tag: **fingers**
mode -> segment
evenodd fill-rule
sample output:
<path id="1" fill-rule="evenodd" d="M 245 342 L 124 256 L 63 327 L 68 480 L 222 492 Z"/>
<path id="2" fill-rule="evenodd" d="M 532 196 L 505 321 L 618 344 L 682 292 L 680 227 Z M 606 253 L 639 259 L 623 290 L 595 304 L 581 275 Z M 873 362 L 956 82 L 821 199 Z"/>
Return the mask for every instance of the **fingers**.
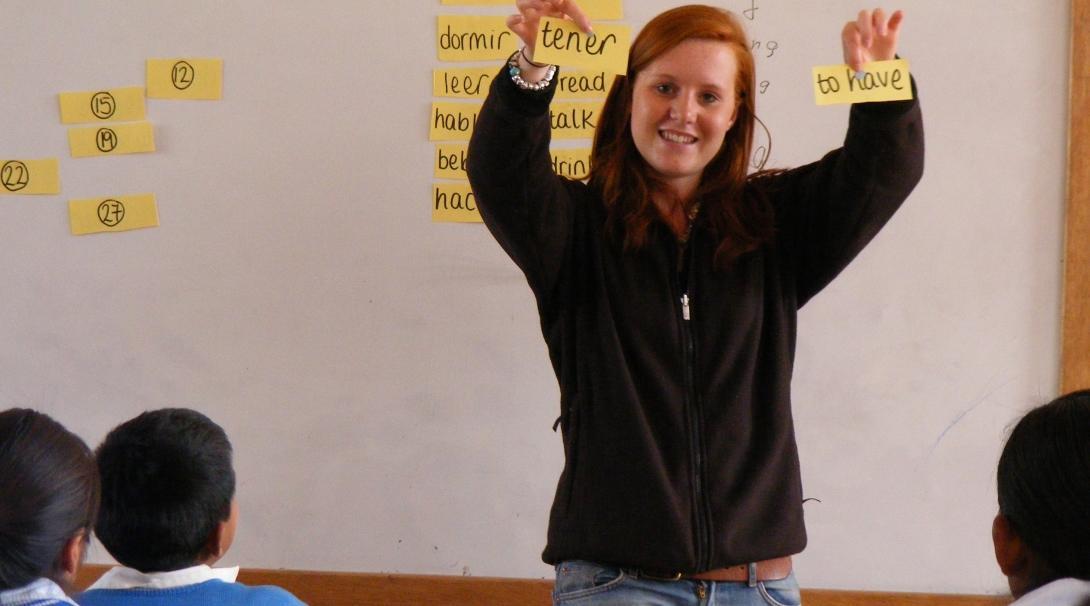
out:
<path id="1" fill-rule="evenodd" d="M 536 28 L 532 28 L 527 26 L 525 17 L 519 13 L 508 17 L 506 21 L 507 27 L 521 39 L 525 47 L 532 53 L 535 46 Z"/>
<path id="2" fill-rule="evenodd" d="M 532 56 L 536 41 L 536 37 L 541 16 L 553 16 L 554 12 L 550 2 L 546 0 L 516 0 L 515 5 L 519 12 L 507 18 L 507 27 L 519 37 Z"/>
<path id="3" fill-rule="evenodd" d="M 858 15 L 856 22 L 861 38 L 861 45 L 866 48 L 869 48 L 873 42 L 873 23 L 871 11 L 865 10 L 861 10 Z"/>
<path id="4" fill-rule="evenodd" d="M 593 34 L 591 23 L 589 19 L 582 9 L 572 0 L 553 0 L 559 10 L 571 18 L 582 31 L 587 34 Z"/>
<path id="5" fill-rule="evenodd" d="M 899 32 L 904 16 L 902 11 L 898 10 L 888 17 L 882 8 L 871 10 L 861 10 L 854 21 L 847 22 L 842 31 L 842 41 L 845 63 L 857 72 L 862 70 L 864 64 L 870 61 L 891 59 L 895 57 Z"/>
<path id="6" fill-rule="evenodd" d="M 515 5 L 519 13 L 508 18 L 507 25 L 523 42 L 532 52 L 541 17 L 569 17 L 584 33 L 593 34 L 591 23 L 585 12 L 578 5 L 574 0 L 516 0 Z"/>
<path id="7" fill-rule="evenodd" d="M 881 9 L 876 9 L 872 17 L 875 35 L 872 45 L 867 49 L 871 60 L 890 60 L 896 57 L 899 33 L 904 14 L 899 9 L 887 18 L 886 13 Z"/>
<path id="8" fill-rule="evenodd" d="M 904 17 L 903 11 L 897 9 L 890 18 L 888 24 L 888 29 L 891 34 L 896 36 L 899 30 Z"/>
<path id="9" fill-rule="evenodd" d="M 844 62 L 850 66 L 852 70 L 857 72 L 861 71 L 864 62 L 863 49 L 862 34 L 857 22 L 847 22 L 842 31 L 842 42 Z"/>
<path id="10" fill-rule="evenodd" d="M 885 12 L 880 8 L 876 8 L 872 14 L 872 30 L 878 38 L 883 38 L 888 35 L 887 22 L 885 16 Z"/>

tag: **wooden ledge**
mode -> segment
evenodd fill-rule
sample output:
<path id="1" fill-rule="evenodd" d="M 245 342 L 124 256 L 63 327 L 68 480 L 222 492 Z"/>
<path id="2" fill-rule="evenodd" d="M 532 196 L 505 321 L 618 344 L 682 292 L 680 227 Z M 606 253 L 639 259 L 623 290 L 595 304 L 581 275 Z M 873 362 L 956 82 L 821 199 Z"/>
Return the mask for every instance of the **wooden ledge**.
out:
<path id="1" fill-rule="evenodd" d="M 251 585 L 276 585 L 284 588 L 312 606 L 545 606 L 551 605 L 552 580 L 475 577 L 360 573 L 257 569 L 243 569 L 238 581 Z M 803 589 L 803 603 L 807 606 L 996 606 L 1008 604 L 1011 600 L 1002 597 L 938 594 L 892 593 Z M 80 571 L 77 587 L 86 587 L 110 567 L 99 565 L 86 565 Z"/>

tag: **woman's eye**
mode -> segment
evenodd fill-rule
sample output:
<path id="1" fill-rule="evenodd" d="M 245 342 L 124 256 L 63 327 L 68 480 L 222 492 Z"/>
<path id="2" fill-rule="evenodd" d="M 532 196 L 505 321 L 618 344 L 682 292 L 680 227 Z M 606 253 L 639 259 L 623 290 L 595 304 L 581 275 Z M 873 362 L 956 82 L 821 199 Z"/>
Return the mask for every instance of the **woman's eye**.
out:
<path id="1" fill-rule="evenodd" d="M 718 96 L 710 93 L 706 93 L 702 95 L 703 102 L 708 103 L 713 103 L 719 100 Z"/>
<path id="2" fill-rule="evenodd" d="M 672 91 L 672 86 L 669 84 L 660 84 L 656 86 L 656 91 L 660 93 L 667 94 Z"/>

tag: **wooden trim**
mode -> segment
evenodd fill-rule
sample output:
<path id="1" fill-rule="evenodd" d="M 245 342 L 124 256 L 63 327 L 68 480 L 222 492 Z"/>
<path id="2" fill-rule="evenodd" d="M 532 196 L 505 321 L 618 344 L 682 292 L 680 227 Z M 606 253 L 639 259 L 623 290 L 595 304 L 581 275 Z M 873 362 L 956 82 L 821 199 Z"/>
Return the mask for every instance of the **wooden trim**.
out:
<path id="1" fill-rule="evenodd" d="M 239 581 L 251 585 L 276 585 L 284 588 L 312 606 L 551 606 L 552 580 L 443 576 L 248 569 L 240 572 Z M 1008 598 L 941 594 L 890 593 L 826 590 L 803 590 L 803 603 L 809 606 L 999 606 L 1010 603 Z M 81 570 L 75 586 L 84 588 L 109 568 L 101 565 L 86 565 Z"/>
<path id="2" fill-rule="evenodd" d="M 1090 388 L 1090 0 L 1072 0 L 1071 65 L 1070 85 L 1067 207 L 1065 235 L 1061 392 L 1066 393 L 1079 389 Z"/>
<path id="3" fill-rule="evenodd" d="M 1012 601 L 1009 597 L 947 594 L 893 593 L 829 590 L 809 590 L 803 589 L 802 594 L 804 606 L 856 606 L 860 605 L 875 606 L 992 606 L 1007 605 Z"/>

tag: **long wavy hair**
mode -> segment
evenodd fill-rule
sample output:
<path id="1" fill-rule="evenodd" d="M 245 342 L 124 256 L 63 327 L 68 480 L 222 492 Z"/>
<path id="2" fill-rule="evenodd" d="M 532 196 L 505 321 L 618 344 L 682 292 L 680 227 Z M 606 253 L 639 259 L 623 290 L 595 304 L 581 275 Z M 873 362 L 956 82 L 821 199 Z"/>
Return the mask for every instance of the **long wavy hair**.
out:
<path id="1" fill-rule="evenodd" d="M 652 197 L 667 192 L 666 184 L 650 167 L 637 149 L 631 133 L 633 94 L 637 74 L 658 58 L 685 41 L 693 39 L 722 41 L 733 52 L 737 66 L 735 85 L 737 108 L 735 123 L 727 132 L 720 150 L 703 170 L 693 201 L 699 200 L 709 228 L 720 240 L 715 254 L 717 267 L 727 266 L 742 254 L 755 249 L 772 236 L 773 220 L 771 209 L 763 196 L 747 194 L 746 184 L 755 128 L 755 67 L 748 40 L 738 18 L 724 9 L 702 5 L 686 5 L 663 12 L 645 25 L 630 47 L 627 74 L 615 78 L 602 110 L 591 151 L 589 183 L 602 194 L 611 231 L 622 234 L 626 250 L 637 249 L 646 244 L 650 226 L 659 216 Z"/>
<path id="2" fill-rule="evenodd" d="M 100 497 L 99 473 L 92 453 L 83 441 L 49 416 L 29 409 L 10 409 L 0 412 L 0 591 L 21 587 L 39 578 L 50 578 L 66 589 L 61 554 L 71 539 L 82 533 L 84 542 L 89 541 L 98 510 Z"/>

